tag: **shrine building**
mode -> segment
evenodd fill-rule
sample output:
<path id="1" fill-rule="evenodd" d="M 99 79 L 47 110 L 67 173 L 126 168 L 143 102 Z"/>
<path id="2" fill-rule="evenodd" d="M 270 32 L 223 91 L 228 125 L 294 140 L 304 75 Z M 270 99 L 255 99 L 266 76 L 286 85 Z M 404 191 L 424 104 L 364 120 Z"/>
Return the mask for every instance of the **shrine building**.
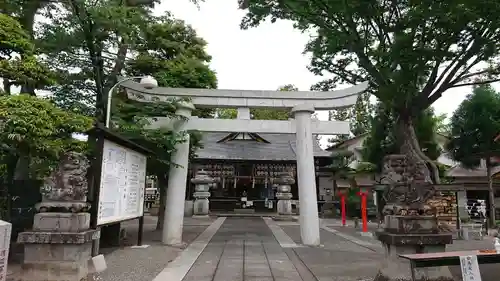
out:
<path id="1" fill-rule="evenodd" d="M 291 172 L 296 181 L 291 187 L 294 200 L 298 200 L 296 165 L 296 134 L 244 133 L 216 133 L 206 132 L 201 134 L 203 147 L 197 150 L 195 159 L 190 164 L 189 178 L 193 178 L 193 171 L 204 169 L 211 177 L 218 178 L 218 182 L 211 187 L 210 210 L 219 212 L 232 211 L 239 208 L 241 198 L 245 192 L 248 198 L 253 204 L 253 210 L 262 212 L 275 210 L 275 195 L 276 189 L 273 182 L 281 172 Z M 330 152 L 323 150 L 314 135 L 313 146 L 316 174 L 317 198 L 320 202 L 331 198 L 325 198 L 333 193 L 333 184 L 330 174 L 323 172 L 325 166 L 331 164 Z M 193 183 L 188 183 L 187 198 L 192 199 L 194 188 Z"/>

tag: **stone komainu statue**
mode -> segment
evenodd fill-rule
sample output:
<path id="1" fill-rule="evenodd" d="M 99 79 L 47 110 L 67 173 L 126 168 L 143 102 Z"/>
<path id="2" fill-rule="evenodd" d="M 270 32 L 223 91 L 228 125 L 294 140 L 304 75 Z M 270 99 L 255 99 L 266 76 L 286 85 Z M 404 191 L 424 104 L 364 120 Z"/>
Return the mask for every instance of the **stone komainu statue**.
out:
<path id="1" fill-rule="evenodd" d="M 89 167 L 89 162 L 84 154 L 75 152 L 68 152 L 61 156 L 57 168 L 45 179 L 41 189 L 42 197 L 42 202 L 35 206 L 38 212 L 87 212 L 90 206 L 86 201 L 86 196 L 88 191 L 87 174 L 87 170 Z"/>

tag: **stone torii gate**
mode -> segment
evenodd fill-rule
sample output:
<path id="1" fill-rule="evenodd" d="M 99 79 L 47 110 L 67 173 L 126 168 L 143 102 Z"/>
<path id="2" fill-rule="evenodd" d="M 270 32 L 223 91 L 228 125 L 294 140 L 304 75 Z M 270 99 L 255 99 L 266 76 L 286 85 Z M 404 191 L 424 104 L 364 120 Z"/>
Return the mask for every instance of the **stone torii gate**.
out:
<path id="1" fill-rule="evenodd" d="M 155 102 L 168 101 L 172 98 L 189 99 L 191 102 L 179 102 L 176 114 L 187 118 L 172 119 L 165 117 L 157 118 L 156 122 L 152 124 L 152 128 L 167 127 L 177 131 L 196 130 L 208 132 L 223 132 L 274 133 L 295 134 L 297 139 L 296 144 L 297 175 L 298 181 L 300 215 L 299 220 L 302 244 L 316 246 L 320 244 L 320 231 L 316 193 L 315 171 L 313 155 L 313 134 L 350 134 L 349 122 L 337 121 L 321 121 L 312 119 L 311 114 L 318 110 L 328 110 L 349 107 L 354 105 L 359 94 L 366 90 L 368 86 L 367 82 L 346 89 L 328 92 L 294 91 L 289 92 L 275 91 L 230 90 L 208 89 L 166 88 L 146 88 L 138 82 L 128 81 L 122 84 L 126 91 L 129 98 L 141 102 Z M 170 168 L 166 204 L 164 229 L 162 235 L 162 243 L 172 245 L 181 244 L 183 223 L 185 195 L 188 170 L 189 136 L 187 141 L 177 144 L 171 160 L 179 166 Z M 190 116 L 195 107 L 201 108 L 236 108 L 243 113 L 240 119 L 206 119 Z M 294 119 L 285 121 L 271 120 L 250 120 L 250 108 L 281 108 L 291 109 Z"/>

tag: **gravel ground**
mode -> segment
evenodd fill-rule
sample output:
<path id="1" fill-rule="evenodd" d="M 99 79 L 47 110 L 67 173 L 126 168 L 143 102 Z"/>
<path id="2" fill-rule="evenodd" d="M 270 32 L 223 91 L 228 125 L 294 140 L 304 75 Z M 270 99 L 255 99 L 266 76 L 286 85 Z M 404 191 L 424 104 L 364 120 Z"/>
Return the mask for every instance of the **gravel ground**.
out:
<path id="1" fill-rule="evenodd" d="M 181 248 L 165 246 L 161 244 L 161 232 L 155 230 L 157 218 L 150 216 L 145 217 L 144 234 L 144 245 L 151 245 L 147 248 L 138 248 L 124 247 L 116 249 L 105 255 L 107 265 L 108 269 L 100 274 L 101 281 L 150 281 L 166 267 L 166 265 L 178 256 L 182 250 Z M 200 219 L 184 218 L 183 241 L 188 244 L 195 240 L 213 221 L 213 219 L 204 220 Z M 127 229 L 127 240 L 136 242 L 137 223 L 129 222 L 123 224 L 122 228 Z"/>
<path id="2" fill-rule="evenodd" d="M 157 218 L 150 216 L 145 216 L 145 220 L 143 238 L 143 245 L 151 245 L 147 248 L 131 248 L 130 245 L 134 245 L 137 240 L 137 221 L 130 221 L 122 223 L 122 228 L 127 231 L 126 239 L 123 241 L 124 247 L 108 248 L 100 249 L 106 258 L 107 269 L 93 278 L 97 280 L 104 281 L 151 281 L 167 264 L 178 256 L 183 249 L 179 248 L 161 245 L 161 232 L 155 230 Z M 183 241 L 188 244 L 195 240 L 214 220 L 213 218 L 207 219 L 200 219 L 184 218 Z M 15 281 L 20 280 L 20 264 L 9 263 L 7 281 Z"/>
<path id="3" fill-rule="evenodd" d="M 346 281 L 369 280 L 373 278 L 377 272 L 379 261 L 384 255 L 368 247 L 359 245 L 339 236 L 322 229 L 320 232 L 322 248 L 314 248 L 305 247 L 293 249 L 302 261 L 316 277 L 320 281 Z M 280 227 L 296 242 L 300 244 L 300 230 L 299 226 L 288 225 Z"/>

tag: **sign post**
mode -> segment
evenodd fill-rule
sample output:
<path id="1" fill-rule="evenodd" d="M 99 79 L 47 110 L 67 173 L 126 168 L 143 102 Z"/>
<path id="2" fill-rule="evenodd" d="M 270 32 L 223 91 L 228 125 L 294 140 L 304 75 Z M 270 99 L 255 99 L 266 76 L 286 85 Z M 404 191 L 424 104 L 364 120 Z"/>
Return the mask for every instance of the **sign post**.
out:
<path id="1" fill-rule="evenodd" d="M 363 191 L 359 191 L 358 194 L 361 198 L 361 207 L 362 225 L 362 232 L 368 232 L 367 219 L 367 193 Z"/>
<path id="2" fill-rule="evenodd" d="M 8 259 L 11 234 L 12 227 L 10 223 L 0 220 L 0 281 L 5 281 L 7 277 L 7 267 Z"/>
<path id="3" fill-rule="evenodd" d="M 340 196 L 341 208 L 341 214 L 342 222 L 342 226 L 346 226 L 346 198 L 345 200 L 346 195 L 344 193 L 340 192 L 338 192 L 338 196 Z"/>

